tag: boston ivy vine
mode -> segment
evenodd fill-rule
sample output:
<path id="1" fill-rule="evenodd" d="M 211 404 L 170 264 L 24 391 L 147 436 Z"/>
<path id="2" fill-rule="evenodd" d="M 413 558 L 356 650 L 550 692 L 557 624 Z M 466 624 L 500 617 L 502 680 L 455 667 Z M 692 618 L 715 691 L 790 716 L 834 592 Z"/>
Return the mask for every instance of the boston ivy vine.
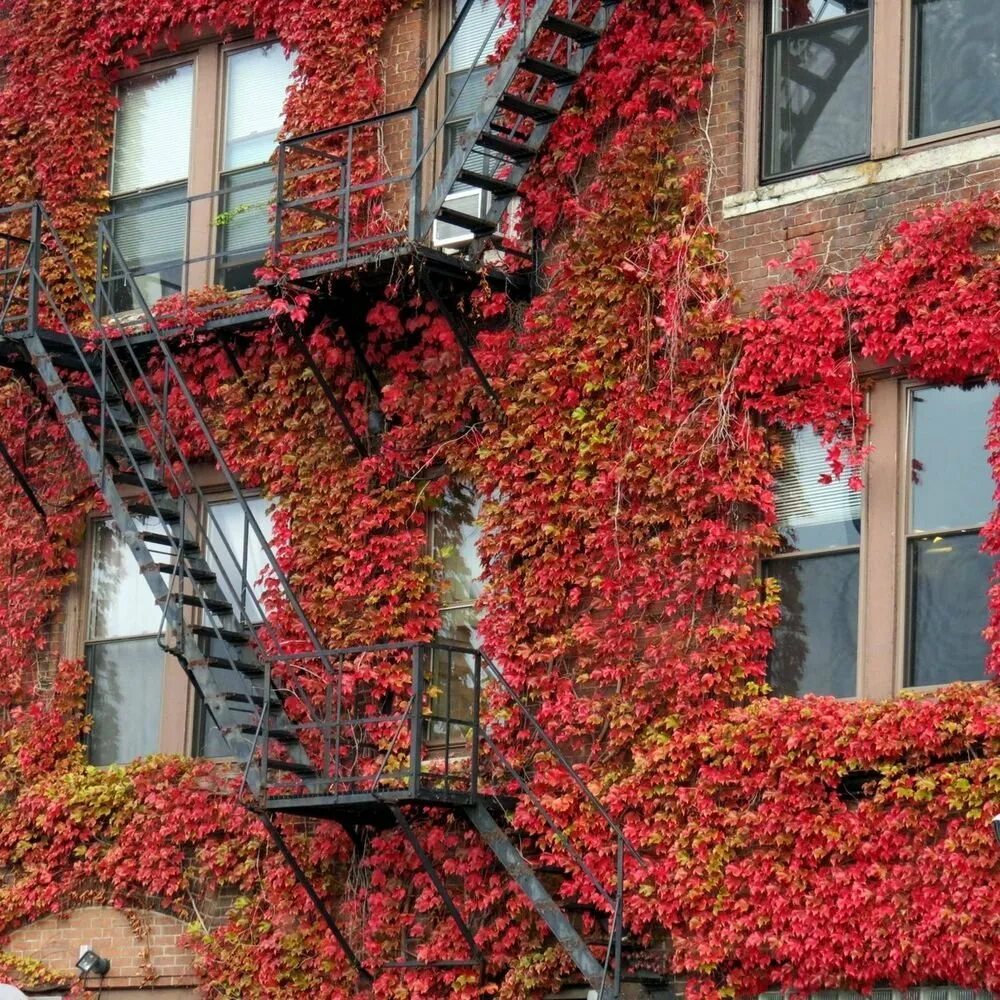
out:
<path id="1" fill-rule="evenodd" d="M 942 982 L 1000 990 L 995 889 L 999 858 L 984 821 L 1000 803 L 1000 706 L 992 683 L 880 704 L 766 699 L 765 664 L 780 600 L 756 581 L 757 562 L 776 545 L 773 479 L 782 457 L 764 427 L 813 425 L 828 441 L 835 471 L 863 453 L 864 399 L 850 355 L 899 360 L 910 375 L 947 383 L 999 376 L 997 198 L 926 210 L 848 274 L 826 275 L 804 248 L 791 259 L 791 280 L 770 290 L 758 315 L 743 318 L 704 206 L 704 175 L 679 140 L 711 81 L 713 43 L 726 40 L 740 6 L 716 0 L 628 0 L 524 185 L 523 219 L 546 235 L 550 261 L 542 292 L 522 316 L 501 296 L 478 294 L 480 359 L 501 397 L 502 413 L 480 391 L 443 316 L 402 280 L 367 315 L 369 360 L 382 374 L 386 429 L 373 456 L 358 458 L 281 326 L 296 321 L 361 429 L 371 402 L 337 324 L 305 300 L 240 349 L 240 376 L 212 344 L 193 344 L 183 359 L 233 463 L 248 483 L 278 497 L 275 549 L 327 645 L 430 637 L 440 623 L 441 575 L 425 552 L 426 520 L 454 476 L 473 483 L 484 498 L 482 641 L 516 687 L 531 693 L 544 724 L 582 760 L 581 769 L 649 862 L 628 872 L 630 933 L 651 946 L 672 940 L 669 962 L 693 995 Z M 25 380 L 6 375 L 0 391 L 5 443 L 27 471 L 47 513 L 44 522 L 5 473 L 0 476 L 0 702 L 5 722 L 0 737 L 0 932 L 83 903 L 160 907 L 192 920 L 191 940 L 207 996 L 354 998 L 360 991 L 347 963 L 254 823 L 233 803 L 227 777 L 207 763 L 160 757 L 102 771 L 87 767 L 79 743 L 85 680 L 79 664 L 54 664 L 45 642 L 94 498 L 45 406 Z M 379 39 L 404 0 L 12 0 L 0 27 L 6 74 L 0 98 L 0 188 L 5 203 L 44 197 L 83 272 L 92 267 L 92 218 L 107 207 L 106 171 L 117 76 L 182 33 L 274 35 L 299 54 L 285 119 L 290 133 L 366 117 L 380 107 Z M 443 815 L 421 820 L 419 833 L 449 881 L 488 961 L 482 983 L 465 968 L 386 970 L 376 980 L 377 997 L 538 998 L 566 972 L 566 962 L 474 835 Z M 335 826 L 288 830 L 297 850 L 374 967 L 406 948 L 431 961 L 455 958 L 454 931 L 409 851 L 393 833 L 373 835 L 359 852 Z M 558 774 L 539 766 L 535 788 L 602 872 L 610 865 L 607 840 L 578 821 L 579 805 Z M 234 900 L 219 926 L 198 923 L 199 903 L 208 893 Z M 0 955 L 24 982 L 44 981 L 46 970 Z M 514 822 L 559 858 L 527 809 Z M 994 417 L 989 446 L 1000 479 L 1000 416 Z M 996 666 L 1000 589 L 993 590 L 992 666 Z M 989 549 L 1000 553 L 1000 518 L 983 531 Z M 844 776 L 859 773 L 866 781 L 845 793 Z M 589 898 L 571 878 L 566 892 Z"/>

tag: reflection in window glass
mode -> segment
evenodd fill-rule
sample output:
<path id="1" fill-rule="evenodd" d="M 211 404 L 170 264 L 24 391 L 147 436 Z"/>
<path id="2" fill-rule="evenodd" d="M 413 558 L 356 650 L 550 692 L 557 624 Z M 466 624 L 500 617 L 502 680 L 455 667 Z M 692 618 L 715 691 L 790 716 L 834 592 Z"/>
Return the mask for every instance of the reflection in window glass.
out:
<path id="1" fill-rule="evenodd" d="M 771 30 L 765 41 L 763 173 L 765 179 L 866 157 L 870 151 L 871 107 L 870 20 L 867 2 L 831 5 L 818 3 L 807 11 L 797 5 L 797 15 L 786 9 L 781 23 L 792 26 L 793 30 Z"/>
<path id="2" fill-rule="evenodd" d="M 457 484 L 444 497 L 441 507 L 434 511 L 431 520 L 431 551 L 441 565 L 446 585 L 443 601 L 440 640 L 458 646 L 476 648 L 479 644 L 477 633 L 478 613 L 474 605 L 481 592 L 482 568 L 477 549 L 480 531 L 477 521 L 482 499 L 468 486 Z M 474 682 L 474 658 L 459 652 L 435 651 L 429 681 L 432 687 L 431 712 L 441 718 L 431 720 L 428 736 L 439 741 L 460 742 L 466 738 L 473 714 Z"/>
<path id="3" fill-rule="evenodd" d="M 964 389 L 957 387 L 919 387 L 908 393 L 909 433 L 908 463 L 909 513 L 907 548 L 907 682 L 916 686 L 984 678 L 984 660 L 987 648 L 981 634 L 988 621 L 987 594 L 994 560 L 980 551 L 979 531 L 992 510 L 994 487 L 985 444 L 987 419 L 998 394 L 995 385 Z"/>
<path id="4" fill-rule="evenodd" d="M 779 583 L 781 591 L 781 619 L 774 632 L 774 646 L 769 663 L 769 682 L 777 695 L 813 693 L 847 697 L 856 693 L 859 552 L 861 517 L 861 495 L 847 486 L 846 480 L 823 484 L 819 478 L 828 474 L 826 451 L 817 435 L 811 429 L 801 429 L 781 435 L 785 452 L 784 465 L 774 489 L 783 552 L 765 565 L 765 574 Z"/>
<path id="5" fill-rule="evenodd" d="M 126 547 L 112 521 L 94 524 L 89 599 L 86 659 L 91 678 L 88 708 L 94 722 L 88 741 L 91 762 L 98 765 L 127 762 L 158 750 L 164 662 L 164 654 L 157 641 L 162 614 L 145 579 L 140 575 L 136 559 Z M 162 551 L 153 551 L 154 559 L 169 561 L 169 554 Z"/>
<path id="6" fill-rule="evenodd" d="M 243 506 L 235 499 L 212 504 L 207 526 L 207 559 L 212 570 L 219 578 L 220 585 L 229 600 L 236 606 L 242 607 L 245 620 L 253 625 L 264 620 L 259 603 L 263 594 L 262 581 L 271 567 L 257 533 L 245 515 Z M 271 539 L 272 527 L 269 503 L 264 497 L 246 497 L 244 501 L 254 522 L 266 541 Z"/>
<path id="7" fill-rule="evenodd" d="M 1000 11 L 995 0 L 914 0 L 913 8 L 911 137 L 928 136 L 1000 120 Z"/>

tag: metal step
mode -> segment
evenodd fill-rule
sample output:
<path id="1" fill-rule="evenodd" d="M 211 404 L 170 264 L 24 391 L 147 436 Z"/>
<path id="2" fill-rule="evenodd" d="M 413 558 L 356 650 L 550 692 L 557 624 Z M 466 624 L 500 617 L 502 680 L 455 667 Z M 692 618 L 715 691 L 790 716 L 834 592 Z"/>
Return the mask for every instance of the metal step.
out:
<path id="1" fill-rule="evenodd" d="M 603 32 L 588 25 L 559 16 L 550 13 L 542 23 L 542 28 L 550 30 L 579 43 L 583 46 L 588 46 L 596 44 L 602 36 Z"/>
<path id="2" fill-rule="evenodd" d="M 155 518 L 167 523 L 179 523 L 181 519 L 180 511 L 174 506 L 163 501 L 158 501 L 156 506 L 142 501 L 127 501 L 127 508 L 133 516 L 144 518 Z"/>
<path id="3" fill-rule="evenodd" d="M 140 531 L 139 536 L 143 541 L 151 544 L 183 551 L 185 553 L 199 554 L 200 550 L 198 543 L 190 539 L 182 540 L 173 536 L 157 532 Z"/>
<path id="4" fill-rule="evenodd" d="M 316 778 L 320 777 L 319 773 L 310 765 L 304 764 L 298 762 L 285 760 L 276 760 L 268 759 L 268 769 L 278 770 L 310 777 Z"/>
<path id="5" fill-rule="evenodd" d="M 512 93 L 504 93 L 498 101 L 498 106 L 503 109 L 531 119 L 539 123 L 549 123 L 555 120 L 559 114 L 559 109 L 546 104 L 535 103 Z"/>
<path id="6" fill-rule="evenodd" d="M 219 600 L 198 594 L 173 594 L 169 598 L 183 605 L 204 609 L 220 615 L 233 615 L 233 606 L 227 601 Z"/>
<path id="7" fill-rule="evenodd" d="M 219 627 L 219 628 L 207 625 L 198 625 L 191 627 L 194 634 L 202 638 L 220 640 L 231 645 L 246 645 L 249 641 L 249 636 L 245 633 Z"/>
<path id="8" fill-rule="evenodd" d="M 113 479 L 116 485 L 120 485 L 131 486 L 143 489 L 150 493 L 165 493 L 169 492 L 168 487 L 163 482 L 153 479 L 149 476 L 141 476 L 136 473 L 122 471 L 114 474 Z"/>
<path id="9" fill-rule="evenodd" d="M 118 418 L 113 415 L 102 415 L 87 413 L 82 416 L 83 422 L 89 427 L 98 432 L 103 427 L 107 430 L 113 430 L 116 428 L 125 434 L 136 431 L 136 426 L 130 419 Z"/>
<path id="10" fill-rule="evenodd" d="M 138 441 L 133 445 L 130 441 L 127 446 L 119 440 L 104 439 L 104 453 L 121 457 L 131 462 L 145 463 L 151 461 L 153 457 Z"/>
<path id="11" fill-rule="evenodd" d="M 111 390 L 106 390 L 103 395 L 100 390 L 93 386 L 70 385 L 66 385 L 66 391 L 72 396 L 84 399 L 99 401 L 105 401 L 111 405 L 122 403 L 122 396 Z"/>
<path id="12" fill-rule="evenodd" d="M 249 694 L 242 692 L 233 691 L 224 693 L 223 697 L 227 702 L 241 704 L 252 705 L 262 709 L 266 703 L 263 695 Z M 280 699 L 274 696 L 272 691 L 272 696 L 266 701 L 270 710 L 277 710 L 283 707 Z"/>
<path id="13" fill-rule="evenodd" d="M 485 222 L 481 218 L 457 211 L 447 206 L 442 206 L 438 211 L 436 217 L 442 222 L 460 227 L 469 231 L 478 236 L 484 236 L 493 234 L 496 228 L 495 223 Z"/>
<path id="14" fill-rule="evenodd" d="M 298 739 L 297 734 L 289 730 L 281 729 L 269 729 L 268 734 L 269 738 L 273 739 L 279 742 L 291 745 L 297 743 Z M 238 727 L 240 731 L 248 735 L 253 736 L 257 735 L 259 730 L 256 725 L 243 723 Z"/>
<path id="15" fill-rule="evenodd" d="M 520 62 L 520 66 L 525 71 L 544 78 L 554 83 L 562 85 L 571 84 L 578 79 L 580 74 L 566 66 L 533 56 L 525 56 Z"/>
<path id="16" fill-rule="evenodd" d="M 503 137 L 492 132 L 484 132 L 477 137 L 475 142 L 476 146 L 496 152 L 516 162 L 522 162 L 530 160 L 537 155 L 537 150 L 527 144 Z"/>
<path id="17" fill-rule="evenodd" d="M 247 663 L 238 659 L 229 660 L 221 657 L 207 656 L 203 659 L 192 661 L 191 666 L 196 667 L 207 667 L 213 669 L 225 669 L 235 671 L 250 679 L 257 679 L 264 676 L 264 668 L 258 663 Z"/>
<path id="18" fill-rule="evenodd" d="M 214 583 L 218 580 L 216 574 L 207 569 L 203 569 L 182 563 L 157 563 L 158 567 L 161 573 L 168 575 L 184 576 L 199 583 Z"/>
<path id="19" fill-rule="evenodd" d="M 503 198 L 509 198 L 516 194 L 517 185 L 505 180 L 463 169 L 458 176 L 458 182 L 489 191 L 496 197 Z"/>

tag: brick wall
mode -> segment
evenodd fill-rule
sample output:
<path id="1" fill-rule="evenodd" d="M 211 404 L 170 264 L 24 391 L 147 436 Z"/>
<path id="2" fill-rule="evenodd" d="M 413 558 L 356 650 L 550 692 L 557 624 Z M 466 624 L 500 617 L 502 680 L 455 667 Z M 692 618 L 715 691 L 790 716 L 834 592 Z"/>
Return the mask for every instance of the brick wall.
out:
<path id="1" fill-rule="evenodd" d="M 927 203 L 962 200 L 1000 187 L 1000 155 L 991 155 L 965 163 L 932 168 L 937 159 L 944 163 L 960 148 L 961 140 L 939 143 L 915 157 L 911 155 L 853 167 L 853 189 L 809 198 L 807 190 L 791 204 L 745 212 L 734 217 L 727 200 L 741 193 L 745 147 L 755 152 L 758 139 L 745 126 L 745 87 L 747 62 L 762 58 L 755 42 L 750 51 L 744 44 L 745 24 L 738 20 L 733 42 L 721 42 L 715 60 L 717 71 L 708 114 L 682 138 L 682 146 L 710 169 L 710 209 L 736 285 L 743 295 L 743 308 L 754 308 L 765 288 L 781 279 L 780 273 L 768 273 L 767 261 L 786 258 L 799 240 L 810 239 L 834 269 L 850 268 L 862 254 L 877 247 L 883 236 L 900 220 Z M 822 182 L 821 174 L 803 184 Z M 994 154 L 1000 154 L 1000 143 L 995 143 Z M 764 197 L 769 189 L 765 187 L 757 192 Z M 890 173 L 890 180 L 879 179 Z"/>
<path id="2" fill-rule="evenodd" d="M 79 977 L 75 965 L 82 946 L 86 945 L 111 962 L 110 974 L 103 981 L 104 988 L 110 990 L 156 987 L 171 988 L 170 1000 L 193 1000 L 196 994 L 192 987 L 196 984 L 190 954 L 180 943 L 186 927 L 183 922 L 171 916 L 150 910 L 122 911 L 107 907 L 94 906 L 72 910 L 66 914 L 50 916 L 20 928 L 12 934 L 6 950 L 16 955 L 42 961 L 68 982 Z"/>

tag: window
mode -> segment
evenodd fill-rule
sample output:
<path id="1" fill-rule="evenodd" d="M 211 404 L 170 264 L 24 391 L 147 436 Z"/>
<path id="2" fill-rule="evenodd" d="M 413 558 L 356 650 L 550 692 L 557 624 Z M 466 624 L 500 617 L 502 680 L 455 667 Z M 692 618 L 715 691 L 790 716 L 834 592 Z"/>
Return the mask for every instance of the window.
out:
<path id="1" fill-rule="evenodd" d="M 269 241 L 269 205 L 274 198 L 270 162 L 281 125 L 283 106 L 293 64 L 276 42 L 261 45 L 203 46 L 194 52 L 121 83 L 111 170 L 111 231 L 140 292 L 149 304 L 184 289 L 214 282 L 234 290 L 253 286 L 253 272 L 262 263 Z M 114 309 L 135 309 L 132 292 L 115 266 L 106 262 L 108 294 Z"/>
<path id="2" fill-rule="evenodd" d="M 438 638 L 444 643 L 460 647 L 478 647 L 478 613 L 474 605 L 481 592 L 482 569 L 477 550 L 479 531 L 477 521 L 482 501 L 469 486 L 455 485 L 446 495 L 440 507 L 431 516 L 431 552 L 441 565 L 446 584 L 442 608 L 442 626 Z M 431 720 L 428 737 L 441 742 L 461 742 L 465 740 L 467 726 L 446 720 L 471 720 L 474 713 L 474 667 L 472 657 L 456 651 L 450 653 L 438 651 L 433 657 L 430 677 L 432 714 L 441 718 Z"/>
<path id="3" fill-rule="evenodd" d="M 211 516 L 205 520 L 206 559 L 210 568 L 220 580 L 220 586 L 228 599 L 243 610 L 243 620 L 252 626 L 262 623 L 263 580 L 270 568 L 270 562 L 239 501 L 231 498 L 210 503 Z M 205 757 L 229 756 L 229 746 L 200 704 L 198 708 L 196 752 Z M 264 497 L 245 497 L 246 508 L 269 543 L 272 536 L 271 505 Z M 229 684 L 228 671 L 219 679 L 225 685 Z"/>
<path id="4" fill-rule="evenodd" d="M 776 504 L 783 547 L 780 555 L 767 563 L 766 571 L 781 587 L 781 621 L 775 631 L 775 645 L 770 664 L 770 683 L 777 694 L 795 695 L 808 692 L 847 697 L 856 694 L 859 561 L 861 532 L 861 495 L 839 480 L 826 486 L 818 481 L 827 471 L 826 450 L 813 431 L 805 429 L 781 435 L 785 451 L 784 465 L 776 486 Z"/>
<path id="5" fill-rule="evenodd" d="M 870 0 L 763 0 L 763 55 L 760 178 L 766 182 L 867 159 L 893 155 L 913 144 L 1000 124 L 1000 23 L 993 0 L 910 0 L 877 4 Z"/>
<path id="6" fill-rule="evenodd" d="M 185 199 L 188 191 L 193 110 L 194 65 L 189 61 L 127 81 L 120 86 L 111 180 L 112 234 L 143 296 L 150 302 L 182 290 L 187 218 Z M 121 279 L 112 285 L 114 308 L 131 308 L 130 291 Z"/>
<path id="7" fill-rule="evenodd" d="M 774 489 L 782 548 L 762 569 L 780 584 L 782 605 L 768 676 L 776 695 L 815 693 L 839 696 L 888 697 L 901 687 L 919 687 L 983 678 L 987 648 L 981 634 L 988 621 L 987 595 L 995 560 L 980 551 L 980 531 L 993 508 L 994 486 L 985 445 L 988 418 L 1000 392 L 997 386 L 945 387 L 911 385 L 886 379 L 876 383 L 870 395 L 872 451 L 865 471 L 866 489 L 858 494 L 839 481 L 823 485 L 819 480 L 827 471 L 824 449 L 813 431 L 803 430 L 780 434 L 786 457 Z"/>
<path id="8" fill-rule="evenodd" d="M 907 626 L 906 657 L 906 683 L 917 686 L 983 678 L 987 647 L 981 633 L 988 623 L 987 591 L 994 559 L 980 551 L 979 532 L 993 508 L 994 485 L 984 444 L 988 415 L 997 395 L 996 386 L 969 389 L 921 387 L 907 390 L 908 434 L 906 542 Z"/>
<path id="9" fill-rule="evenodd" d="M 493 55 L 505 27 L 500 0 L 474 0 L 460 26 L 449 53 L 444 96 L 445 117 L 444 138 L 445 163 L 455 148 L 459 138 L 480 106 L 492 70 L 487 61 Z M 489 193 L 480 189 L 462 185 L 448 199 L 449 207 L 471 216 L 482 216 L 489 208 Z M 458 226 L 436 222 L 434 240 L 439 246 L 467 242 L 471 234 Z M 467 170 L 490 175 L 496 168 L 497 162 L 484 154 L 476 153 L 467 163 Z M 448 0 L 453 6 L 453 20 L 458 18 L 467 0 Z"/>
<path id="10" fill-rule="evenodd" d="M 765 41 L 763 175 L 769 178 L 868 157 L 870 150 L 871 116 L 871 76 L 870 13 L 868 0 L 811 0 L 807 3 L 788 0 L 772 3 Z"/>
<path id="11" fill-rule="evenodd" d="M 165 655 L 157 641 L 162 614 L 133 556 L 111 522 L 101 521 L 93 525 L 87 625 L 86 661 L 91 677 L 88 710 L 94 721 L 88 742 L 91 762 L 98 765 L 123 763 L 160 750 Z"/>

